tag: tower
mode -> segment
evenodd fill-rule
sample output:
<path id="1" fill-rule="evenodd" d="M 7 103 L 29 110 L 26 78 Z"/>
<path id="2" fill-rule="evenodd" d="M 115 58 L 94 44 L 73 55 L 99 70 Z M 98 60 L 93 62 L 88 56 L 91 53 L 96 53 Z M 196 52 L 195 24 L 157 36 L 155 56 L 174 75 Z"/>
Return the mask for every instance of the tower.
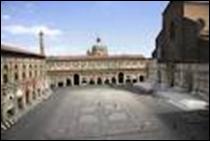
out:
<path id="1" fill-rule="evenodd" d="M 43 36 L 43 32 L 41 31 L 40 31 L 39 35 L 39 39 L 40 53 L 41 55 L 45 55 L 44 48 Z"/>

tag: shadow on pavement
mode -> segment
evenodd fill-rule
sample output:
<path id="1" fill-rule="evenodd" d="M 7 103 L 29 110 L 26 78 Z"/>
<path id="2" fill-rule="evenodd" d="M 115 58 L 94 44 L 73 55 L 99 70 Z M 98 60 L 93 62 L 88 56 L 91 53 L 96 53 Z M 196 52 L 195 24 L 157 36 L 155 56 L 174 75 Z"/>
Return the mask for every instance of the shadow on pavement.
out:
<path id="1" fill-rule="evenodd" d="M 190 111 L 186 112 L 187 111 L 175 112 L 159 114 L 158 116 L 167 127 L 172 131 L 176 132 L 177 134 L 177 136 L 183 136 L 187 139 L 192 140 L 209 140 L 209 111 L 207 110 L 198 110 L 194 111 Z"/>

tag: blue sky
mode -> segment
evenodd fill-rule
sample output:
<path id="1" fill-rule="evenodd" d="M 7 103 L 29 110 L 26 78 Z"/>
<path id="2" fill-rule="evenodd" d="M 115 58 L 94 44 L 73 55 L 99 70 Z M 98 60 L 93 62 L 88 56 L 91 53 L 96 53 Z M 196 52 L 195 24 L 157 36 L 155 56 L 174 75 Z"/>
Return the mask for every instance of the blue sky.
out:
<path id="1" fill-rule="evenodd" d="M 68 55 L 85 54 L 87 49 L 89 49 L 95 42 L 96 37 L 100 37 L 103 43 L 107 45 L 108 47 L 109 54 L 142 54 L 149 57 L 155 46 L 155 39 L 161 28 L 161 14 L 168 2 L 164 1 L 126 2 L 107 1 L 77 2 L 9 2 L 5 2 L 1 2 L 1 43 L 18 46 L 28 50 L 38 52 L 38 31 L 43 30 L 45 34 L 45 50 L 47 55 Z"/>

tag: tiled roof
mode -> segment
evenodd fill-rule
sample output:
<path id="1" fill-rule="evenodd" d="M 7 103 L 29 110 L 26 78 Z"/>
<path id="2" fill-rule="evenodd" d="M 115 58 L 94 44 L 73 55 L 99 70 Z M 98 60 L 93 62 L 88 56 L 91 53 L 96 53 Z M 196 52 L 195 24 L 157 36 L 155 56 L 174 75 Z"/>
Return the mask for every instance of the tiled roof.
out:
<path id="1" fill-rule="evenodd" d="M 118 55 L 102 56 L 91 56 L 79 55 L 77 56 L 50 56 L 46 58 L 49 60 L 58 60 L 56 61 L 63 60 L 102 60 L 117 59 L 145 59 L 145 57 L 141 55 Z"/>
<path id="2" fill-rule="evenodd" d="M 18 47 L 11 46 L 3 44 L 1 44 L 1 54 L 6 52 L 9 53 L 14 53 L 22 55 L 30 56 L 39 57 L 45 57 L 43 55 L 36 53 L 28 51 L 25 50 Z"/>

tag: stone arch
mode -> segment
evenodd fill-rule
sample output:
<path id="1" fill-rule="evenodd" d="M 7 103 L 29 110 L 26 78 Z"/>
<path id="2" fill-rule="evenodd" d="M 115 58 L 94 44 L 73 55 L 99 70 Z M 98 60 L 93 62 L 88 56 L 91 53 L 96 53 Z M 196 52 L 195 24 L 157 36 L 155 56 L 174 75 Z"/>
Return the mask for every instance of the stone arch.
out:
<path id="1" fill-rule="evenodd" d="M 66 81 L 66 86 L 71 86 L 72 85 L 71 80 L 72 79 L 67 78 Z"/>
<path id="2" fill-rule="evenodd" d="M 54 89 L 55 88 L 55 84 L 53 83 L 51 83 L 50 86 L 51 89 Z"/>
<path id="3" fill-rule="evenodd" d="M 95 83 L 95 82 L 92 78 L 89 82 L 90 85 L 94 85 Z"/>
<path id="4" fill-rule="evenodd" d="M 65 84 L 61 81 L 58 82 L 58 87 L 63 87 L 64 85 Z"/>
<path id="5" fill-rule="evenodd" d="M 131 79 L 129 78 L 127 78 L 126 81 L 126 83 L 131 83 Z"/>
<path id="6" fill-rule="evenodd" d="M 135 77 L 132 81 L 132 83 L 137 83 L 137 79 Z"/>
<path id="7" fill-rule="evenodd" d="M 116 84 L 116 78 L 114 77 L 113 76 L 111 82 L 112 80 L 112 84 Z"/>
<path id="8" fill-rule="evenodd" d="M 87 84 L 87 79 L 84 77 L 82 80 L 82 84 Z"/>
<path id="9" fill-rule="evenodd" d="M 106 79 L 104 83 L 107 84 L 109 84 L 109 82 L 110 84 L 109 79 Z"/>
<path id="10" fill-rule="evenodd" d="M 142 75 L 139 76 L 139 81 L 142 82 L 144 81 L 144 76 Z"/>
<path id="11" fill-rule="evenodd" d="M 97 80 L 97 84 L 101 85 L 102 83 L 102 79 L 99 77 Z"/>
<path id="12" fill-rule="evenodd" d="M 74 76 L 74 85 L 79 85 L 80 83 L 80 76 L 78 74 L 74 74 L 73 78 Z"/>
<path id="13" fill-rule="evenodd" d="M 124 73 L 120 72 L 118 75 L 118 82 L 122 84 L 123 82 L 124 84 Z"/>

